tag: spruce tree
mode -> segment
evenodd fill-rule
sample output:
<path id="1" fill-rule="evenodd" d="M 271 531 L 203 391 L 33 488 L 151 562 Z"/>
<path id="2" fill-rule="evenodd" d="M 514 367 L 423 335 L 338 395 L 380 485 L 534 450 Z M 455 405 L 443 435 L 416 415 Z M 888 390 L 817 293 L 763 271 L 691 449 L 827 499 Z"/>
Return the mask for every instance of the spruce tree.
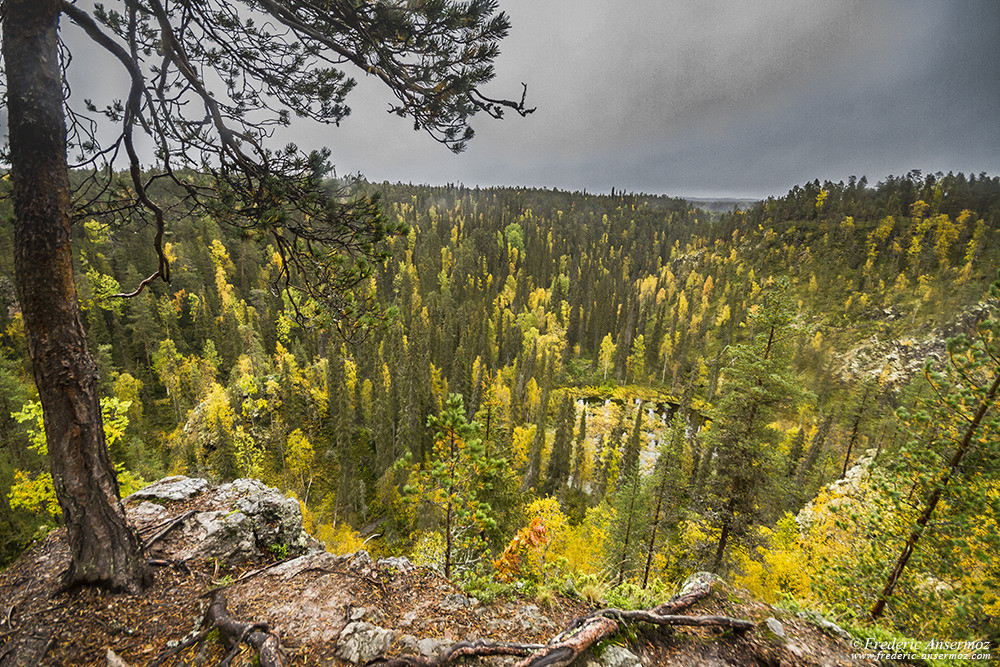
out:
<path id="1" fill-rule="evenodd" d="M 643 493 L 641 468 L 639 459 L 642 428 L 643 407 L 640 402 L 632 433 L 626 445 L 621 461 L 621 466 L 614 501 L 615 513 L 610 544 L 611 550 L 611 565 L 616 575 L 618 585 L 622 584 L 627 576 L 635 571 L 640 553 L 639 549 L 642 535 L 646 534 L 649 519 L 647 509 L 647 499 Z"/>
<path id="2" fill-rule="evenodd" d="M 541 471 L 542 452 L 545 445 L 548 420 L 547 413 L 550 393 L 547 384 L 542 391 L 538 415 L 537 414 L 535 436 L 531 446 L 523 483 L 520 490 L 524 491 L 537 488 Z"/>
<path id="3" fill-rule="evenodd" d="M 685 478 L 684 461 L 684 445 L 686 425 L 679 409 L 673 417 L 667 438 L 660 447 L 650 491 L 651 500 L 648 504 L 652 509 L 651 521 L 648 530 L 648 539 L 646 543 L 646 558 L 643 579 L 643 588 L 647 587 L 653 559 L 658 543 L 662 540 L 663 530 L 677 524 L 683 511 L 683 490 Z"/>
<path id="4" fill-rule="evenodd" d="M 709 507 L 718 519 L 720 534 L 711 568 L 715 572 L 719 571 L 731 541 L 744 541 L 764 516 L 763 508 L 773 495 L 774 475 L 773 453 L 779 434 L 771 424 L 782 409 L 790 405 L 800 392 L 789 366 L 789 354 L 785 346 L 793 321 L 793 312 L 784 281 L 767 286 L 759 303 L 751 308 L 747 322 L 752 334 L 749 342 L 729 348 L 719 400 L 712 412 L 711 446 L 715 454 L 715 469 L 711 480 Z"/>
<path id="5" fill-rule="evenodd" d="M 572 488 L 577 491 L 582 491 L 584 482 L 586 461 L 586 440 L 587 434 L 586 411 L 586 406 L 581 411 L 574 447 L 573 457 L 572 480 Z"/>
<path id="6" fill-rule="evenodd" d="M 571 462 L 573 429 L 575 421 L 575 410 L 572 397 L 567 393 L 564 398 L 559 410 L 552 448 L 549 458 L 545 481 L 541 490 L 542 495 L 565 496 L 564 492 L 569 479 Z"/>

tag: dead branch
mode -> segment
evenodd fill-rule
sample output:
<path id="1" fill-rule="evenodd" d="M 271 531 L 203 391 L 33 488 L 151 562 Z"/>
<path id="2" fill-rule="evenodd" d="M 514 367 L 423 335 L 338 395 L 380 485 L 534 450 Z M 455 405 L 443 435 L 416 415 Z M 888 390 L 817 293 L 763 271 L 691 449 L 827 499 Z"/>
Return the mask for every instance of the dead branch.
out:
<path id="1" fill-rule="evenodd" d="M 146 541 L 144 546 L 147 550 L 156 542 L 161 539 L 174 528 L 184 522 L 188 518 L 194 515 L 195 511 L 191 510 L 172 520 L 160 531 Z"/>
<path id="2" fill-rule="evenodd" d="M 259 575 L 287 562 L 296 558 L 295 556 L 276 561 L 261 567 L 248 571 L 229 583 L 214 588 L 210 591 L 203 594 L 199 597 L 214 597 L 216 593 L 219 593 L 246 580 Z M 218 566 L 217 568 L 214 577 L 218 577 Z"/>
<path id="3" fill-rule="evenodd" d="M 460 658 L 467 657 L 479 657 L 505 655 L 526 656 L 542 648 L 542 645 L 499 642 L 488 642 L 478 641 L 474 643 L 463 641 L 453 645 L 437 657 L 430 657 L 411 655 L 398 656 L 387 661 L 379 657 L 365 665 L 380 665 L 384 667 L 442 667 Z"/>
<path id="4" fill-rule="evenodd" d="M 576 620 L 567 628 L 555 636 L 545 646 L 504 643 L 458 642 L 436 658 L 412 655 L 405 655 L 389 659 L 377 658 L 367 664 L 383 667 L 442 667 L 459 658 L 473 656 L 508 655 L 524 657 L 514 667 L 565 667 L 571 664 L 585 651 L 599 642 L 617 633 L 625 623 L 646 623 L 659 626 L 688 626 L 728 628 L 740 632 L 755 629 L 755 622 L 718 615 L 695 616 L 675 614 L 690 607 L 711 593 L 711 583 L 707 583 L 667 602 L 647 610 L 600 609 Z"/>

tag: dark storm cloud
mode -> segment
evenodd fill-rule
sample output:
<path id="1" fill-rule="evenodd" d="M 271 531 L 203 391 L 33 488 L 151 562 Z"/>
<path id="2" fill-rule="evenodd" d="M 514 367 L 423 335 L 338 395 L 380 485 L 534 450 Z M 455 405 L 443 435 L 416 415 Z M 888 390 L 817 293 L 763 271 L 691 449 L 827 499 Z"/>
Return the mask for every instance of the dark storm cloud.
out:
<path id="1" fill-rule="evenodd" d="M 912 169 L 1000 173 L 1000 123 L 996 121 L 1000 98 L 1000 4 L 995 0 L 933 1 L 905 0 L 757 0 L 751 3 L 714 0 L 632 0 L 624 4 L 598 0 L 501 0 L 501 8 L 512 17 L 512 35 L 504 41 L 491 94 L 518 97 L 522 80 L 538 112 L 525 119 L 513 116 L 500 123 L 477 117 L 477 135 L 464 155 L 455 156 L 404 121 L 386 113 L 390 98 L 374 79 L 358 76 L 361 85 L 350 100 L 354 112 L 338 129 L 301 124 L 276 139 L 332 148 L 339 173 L 362 172 L 372 180 L 523 185 L 606 191 L 612 187 L 673 194 L 766 195 L 814 178 L 838 180 L 865 173 L 871 181 Z M 101 90 L 125 91 L 124 79 L 110 75 L 117 65 L 99 56 L 87 56 L 74 63 L 74 89 L 98 96 Z"/>
<path id="2" fill-rule="evenodd" d="M 387 179 L 527 184 L 607 191 L 612 186 L 652 192 L 764 195 L 813 178 L 838 180 L 865 173 L 873 180 L 914 169 L 999 172 L 997 104 L 998 100 L 997 7 L 996 2 L 822 2 L 688 3 L 632 2 L 625 6 L 587 0 L 582 2 L 505 2 L 515 24 L 501 61 L 497 87 L 511 89 L 524 79 L 538 112 L 529 119 L 479 125 L 480 134 L 466 155 L 453 159 L 403 139 L 397 147 L 406 161 Z"/>

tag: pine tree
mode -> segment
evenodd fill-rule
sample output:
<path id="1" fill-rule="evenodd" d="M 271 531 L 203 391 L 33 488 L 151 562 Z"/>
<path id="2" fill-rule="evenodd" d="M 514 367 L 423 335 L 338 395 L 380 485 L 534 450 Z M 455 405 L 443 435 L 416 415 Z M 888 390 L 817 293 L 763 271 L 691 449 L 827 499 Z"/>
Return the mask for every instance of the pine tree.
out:
<path id="1" fill-rule="evenodd" d="M 486 531 L 496 527 L 490 505 L 481 499 L 482 482 L 484 477 L 495 473 L 501 462 L 487 456 L 483 442 L 479 437 L 480 424 L 466 421 L 464 402 L 460 395 L 450 394 L 440 415 L 429 415 L 427 426 L 434 431 L 434 444 L 432 457 L 423 465 L 414 462 L 411 453 L 404 458 L 400 465 L 409 473 L 404 495 L 408 502 L 429 506 L 439 512 L 445 541 L 444 562 L 444 575 L 450 578 L 455 567 L 465 571 L 481 558 L 485 550 L 482 537 Z"/>
<path id="2" fill-rule="evenodd" d="M 714 475 L 711 479 L 711 507 L 718 517 L 720 535 L 711 569 L 717 572 L 722 565 L 730 540 L 743 541 L 763 516 L 762 508 L 771 494 L 774 481 L 772 453 L 779 434 L 770 424 L 781 409 L 791 404 L 800 391 L 789 369 L 789 355 L 785 347 L 793 312 L 786 292 L 787 284 L 780 282 L 769 286 L 762 294 L 761 302 L 752 307 L 747 323 L 753 332 L 750 342 L 729 348 L 720 399 L 714 409 L 710 443 L 716 455 Z"/>

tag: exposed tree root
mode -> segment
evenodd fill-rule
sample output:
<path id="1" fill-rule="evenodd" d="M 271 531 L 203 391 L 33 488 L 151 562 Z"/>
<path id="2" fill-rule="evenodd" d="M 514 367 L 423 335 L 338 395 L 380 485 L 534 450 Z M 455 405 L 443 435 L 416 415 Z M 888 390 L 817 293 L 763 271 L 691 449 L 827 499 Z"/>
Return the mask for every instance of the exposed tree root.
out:
<path id="1" fill-rule="evenodd" d="M 751 630 L 756 626 L 752 621 L 716 615 L 698 616 L 679 615 L 675 612 L 685 610 L 711 593 L 711 583 L 697 587 L 688 593 L 648 610 L 601 609 L 576 620 L 565 630 L 554 637 L 544 646 L 505 643 L 459 642 L 436 658 L 411 655 L 398 656 L 387 660 L 379 658 L 367 664 L 385 667 L 442 667 L 461 657 L 496 655 L 511 655 L 524 657 L 514 667 L 565 667 L 571 664 L 588 648 L 618 632 L 625 623 L 646 623 L 662 626 L 706 626 L 727 628 L 740 632 Z"/>
<path id="2" fill-rule="evenodd" d="M 165 526 L 154 535 L 144 542 L 144 548 L 147 550 L 154 544 L 176 527 L 180 525 L 190 517 L 194 515 L 196 512 L 192 510 L 181 515 L 167 522 Z M 153 528 L 160 528 L 160 525 Z"/>
<path id="3" fill-rule="evenodd" d="M 411 655 L 400 656 L 387 660 L 380 658 L 371 661 L 366 665 L 380 665 L 384 667 L 440 667 L 446 665 L 459 658 L 468 657 L 478 657 L 502 655 L 527 656 L 544 647 L 537 644 L 499 643 L 478 641 L 474 643 L 462 641 L 453 645 L 437 657 L 430 657 Z"/>
<path id="4" fill-rule="evenodd" d="M 647 610 L 633 610 L 605 609 L 594 613 L 615 620 L 629 622 L 642 622 L 655 625 L 670 626 L 707 626 L 728 628 L 740 631 L 749 631 L 757 625 L 750 621 L 724 616 L 713 615 L 701 616 L 671 615 L 660 615 Z"/>
<path id="5" fill-rule="evenodd" d="M 202 641 L 213 630 L 218 629 L 229 651 L 225 658 L 219 663 L 221 667 L 227 667 L 238 652 L 241 644 L 246 643 L 256 650 L 261 667 L 283 667 L 280 655 L 280 647 L 277 637 L 271 633 L 267 625 L 262 623 L 248 623 L 236 620 L 229 616 L 226 606 L 224 591 L 216 590 L 211 593 L 211 602 L 205 617 L 204 628 L 197 634 L 174 647 L 161 653 L 148 667 L 156 667 L 172 656 Z"/>

